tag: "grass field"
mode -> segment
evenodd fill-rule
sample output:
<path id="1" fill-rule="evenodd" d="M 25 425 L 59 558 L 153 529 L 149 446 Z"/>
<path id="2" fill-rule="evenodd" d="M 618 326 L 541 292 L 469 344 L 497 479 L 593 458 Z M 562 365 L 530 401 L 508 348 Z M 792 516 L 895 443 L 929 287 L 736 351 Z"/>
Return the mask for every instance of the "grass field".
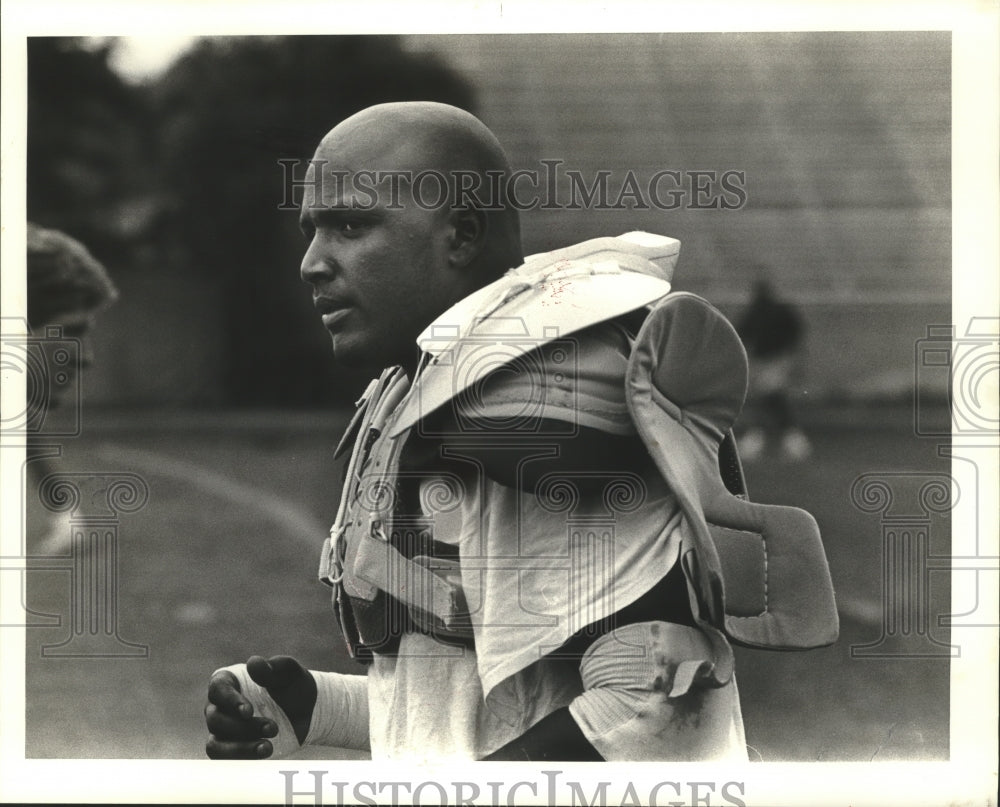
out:
<path id="1" fill-rule="evenodd" d="M 336 506 L 339 477 L 331 453 L 344 421 L 336 416 L 240 414 L 201 416 L 98 413 L 86 420 L 83 435 L 68 442 L 55 470 L 135 473 L 149 485 L 149 501 L 142 510 L 119 519 L 118 634 L 125 641 L 148 646 L 148 658 L 48 658 L 41 646 L 58 644 L 69 634 L 70 576 L 66 570 L 28 572 L 28 603 L 34 611 L 63 615 L 62 625 L 27 630 L 27 756 L 46 758 L 201 758 L 205 739 L 202 714 L 207 678 L 216 667 L 244 660 L 250 653 L 295 655 L 310 667 L 350 672 L 362 671 L 344 654 L 324 588 L 314 580 L 318 550 Z M 841 640 L 833 647 L 801 653 L 738 650 L 737 667 L 751 757 L 766 760 L 946 759 L 948 755 L 949 661 L 945 658 L 852 658 L 851 646 L 876 642 L 882 633 L 882 527 L 877 514 L 862 512 L 851 503 L 851 486 L 860 475 L 875 472 L 949 472 L 932 441 L 914 438 L 907 410 L 851 415 L 815 411 L 807 415 L 815 452 L 807 462 L 791 463 L 772 458 L 746 465 L 751 495 L 757 501 L 795 504 L 812 511 L 821 526 L 838 596 L 842 623 Z M 949 600 L 947 576 L 932 580 L 931 614 L 946 613 Z M 949 551 L 948 520 L 934 523 L 930 542 L 937 553 Z M 947 634 L 932 626 L 933 637 L 946 643 Z"/>

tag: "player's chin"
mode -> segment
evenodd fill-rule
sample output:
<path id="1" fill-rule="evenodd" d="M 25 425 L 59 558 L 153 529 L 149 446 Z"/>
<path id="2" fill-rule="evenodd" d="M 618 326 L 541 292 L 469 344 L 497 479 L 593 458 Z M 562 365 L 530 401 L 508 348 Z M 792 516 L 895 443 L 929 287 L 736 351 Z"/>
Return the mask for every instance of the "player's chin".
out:
<path id="1" fill-rule="evenodd" d="M 345 330 L 331 335 L 334 359 L 335 363 L 341 368 L 353 370 L 364 370 L 375 373 L 395 363 L 385 355 L 386 351 L 379 350 L 377 343 L 371 336 L 362 332 L 354 332 Z"/>

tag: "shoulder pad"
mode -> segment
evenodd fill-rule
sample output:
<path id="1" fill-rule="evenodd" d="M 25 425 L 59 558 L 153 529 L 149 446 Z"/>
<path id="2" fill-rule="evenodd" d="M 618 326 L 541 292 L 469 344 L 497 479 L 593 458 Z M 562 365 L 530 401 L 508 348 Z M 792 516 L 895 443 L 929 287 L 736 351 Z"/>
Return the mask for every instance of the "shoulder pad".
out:
<path id="1" fill-rule="evenodd" d="M 598 238 L 559 250 L 529 257 L 525 264 L 469 296 L 438 317 L 418 338 L 418 345 L 429 358 L 410 395 L 396 416 L 390 433 L 399 434 L 500 367 L 542 345 L 657 301 L 671 291 L 670 281 L 681 243 L 668 237 L 636 232 L 613 238 Z"/>
<path id="2" fill-rule="evenodd" d="M 352 447 L 359 431 L 361 422 L 368 404 L 379 383 L 379 379 L 372 379 L 361 396 L 355 403 L 355 411 L 334 451 L 334 459 L 338 459 L 348 448 Z"/>
<path id="3" fill-rule="evenodd" d="M 710 432 L 716 445 L 733 425 L 742 408 L 747 389 L 748 369 L 746 352 L 736 331 L 724 316 L 704 299 L 689 293 L 675 293 L 661 301 L 646 318 L 634 344 L 629 374 L 633 384 L 647 383 L 661 396 L 668 408 L 676 408 L 679 421 L 693 419 Z"/>
<path id="4" fill-rule="evenodd" d="M 626 396 L 635 426 L 670 488 L 676 493 L 690 527 L 681 549 L 685 572 L 695 597 L 713 625 L 723 628 L 731 640 L 751 646 L 786 649 L 816 647 L 832 643 L 837 638 L 839 623 L 831 578 L 818 527 L 811 515 L 798 508 L 750 503 L 729 493 L 719 475 L 718 448 L 740 410 L 746 389 L 747 371 L 746 354 L 734 329 L 717 310 L 693 294 L 673 294 L 654 307 L 636 338 L 627 376 Z"/>

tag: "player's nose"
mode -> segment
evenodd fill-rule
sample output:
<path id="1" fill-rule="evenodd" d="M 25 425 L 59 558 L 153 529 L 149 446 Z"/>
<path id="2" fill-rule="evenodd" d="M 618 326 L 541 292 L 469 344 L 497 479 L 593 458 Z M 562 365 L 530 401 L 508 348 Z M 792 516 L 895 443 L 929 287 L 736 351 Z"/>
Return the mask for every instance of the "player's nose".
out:
<path id="1" fill-rule="evenodd" d="M 314 286 L 333 277 L 335 273 L 335 258 L 324 249 L 318 238 L 313 239 L 302 260 L 300 267 L 300 276 L 303 281 Z"/>

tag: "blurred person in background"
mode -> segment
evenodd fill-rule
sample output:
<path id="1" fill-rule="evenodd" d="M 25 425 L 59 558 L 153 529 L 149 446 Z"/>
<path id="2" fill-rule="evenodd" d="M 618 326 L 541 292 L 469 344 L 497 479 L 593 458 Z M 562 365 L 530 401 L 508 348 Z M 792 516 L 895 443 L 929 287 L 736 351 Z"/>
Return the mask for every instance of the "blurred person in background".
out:
<path id="1" fill-rule="evenodd" d="M 319 145 L 305 181 L 299 224 L 309 244 L 301 265 L 339 365 L 382 371 L 365 393 L 341 446 L 351 453 L 337 518 L 321 554 L 320 579 L 331 587 L 342 634 L 352 656 L 368 666 L 365 676 L 307 670 L 289 656 L 255 657 L 212 674 L 205 709 L 208 756 L 218 759 L 284 757 L 309 744 L 369 750 L 374 758 L 529 760 L 747 759 L 743 725 L 719 589 L 690 564 L 692 533 L 707 534 L 704 513 L 691 503 L 698 473 L 710 475 L 729 500 L 747 506 L 723 489 L 714 448 L 730 426 L 745 392 L 745 356 L 735 333 L 714 309 L 692 295 L 668 295 L 678 242 L 643 232 L 591 241 L 524 259 L 517 210 L 501 193 L 482 202 L 455 194 L 459 175 L 492 190 L 513 172 L 493 132 L 466 112 L 438 103 L 392 103 L 364 109 L 331 130 Z M 659 356 L 687 409 L 686 427 L 657 408 L 664 431 L 642 438 L 625 399 L 631 367 L 644 367 L 636 384 L 649 386 L 648 364 L 629 364 L 634 344 L 637 356 Z M 575 516 L 594 519 L 619 504 L 613 537 L 569 531 L 568 511 L 553 506 L 566 492 Z M 415 178 L 432 171 L 445 178 L 444 204 L 421 204 Z M 463 349 L 495 369 L 459 391 Z M 675 347 L 661 355 L 662 330 L 642 341 L 649 322 L 663 324 Z M 514 315 L 529 329 L 531 338 L 504 340 Z M 657 318 L 645 308 L 666 300 L 674 319 Z M 552 328 L 554 301 L 566 301 L 561 328 Z M 570 487 L 545 493 L 544 484 L 556 476 Z M 781 599 L 780 582 L 773 579 L 770 604 Z M 807 580 L 816 570 L 801 562 L 797 573 Z M 701 568 L 715 567 L 709 550 Z"/>
<path id="2" fill-rule="evenodd" d="M 791 391 L 801 373 L 801 353 L 805 329 L 801 316 L 790 303 L 779 299 L 763 267 L 758 267 L 753 296 L 748 309 L 738 323 L 737 330 L 748 353 L 750 376 L 748 402 L 756 407 L 758 417 L 753 425 L 744 432 L 739 443 L 742 458 L 752 461 L 762 455 L 770 442 L 776 441 L 784 457 L 794 461 L 806 459 L 811 453 L 811 444 L 800 426 L 791 397 Z"/>
<path id="3" fill-rule="evenodd" d="M 77 404 L 63 399 L 67 390 L 77 391 L 79 380 L 73 375 L 91 363 L 92 355 L 87 336 L 98 314 L 117 299 L 119 293 L 106 270 L 79 241 L 58 230 L 44 228 L 29 222 L 26 235 L 27 310 L 29 333 L 36 340 L 72 340 L 79 346 L 78 358 L 59 366 L 45 366 L 44 377 L 29 373 L 27 377 L 27 400 L 39 419 L 47 418 L 50 410 Z M 26 520 L 28 551 L 42 553 L 65 553 L 70 547 L 69 514 L 57 515 L 42 508 L 37 496 L 38 484 L 55 469 L 51 456 L 38 456 L 27 463 Z M 28 455 L 51 447 L 42 433 L 28 438 Z M 42 350 L 37 356 L 46 363 L 51 356 Z M 56 373 L 67 375 L 57 384 Z M 45 389 L 34 388 L 41 383 L 45 383 Z"/>

